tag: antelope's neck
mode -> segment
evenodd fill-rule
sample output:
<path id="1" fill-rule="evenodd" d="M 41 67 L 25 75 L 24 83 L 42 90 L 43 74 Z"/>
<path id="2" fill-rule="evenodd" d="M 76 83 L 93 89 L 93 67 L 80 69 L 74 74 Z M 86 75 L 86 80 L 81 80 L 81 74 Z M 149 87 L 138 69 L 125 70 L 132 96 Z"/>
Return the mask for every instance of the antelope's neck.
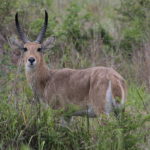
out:
<path id="1" fill-rule="evenodd" d="M 39 67 L 35 69 L 37 70 L 29 71 L 26 70 L 26 72 L 25 70 L 26 74 L 27 80 L 32 89 L 35 95 L 36 93 L 36 95 L 41 97 L 45 96 L 43 95 L 46 84 L 50 77 L 49 69 L 46 65 L 42 65 Z"/>

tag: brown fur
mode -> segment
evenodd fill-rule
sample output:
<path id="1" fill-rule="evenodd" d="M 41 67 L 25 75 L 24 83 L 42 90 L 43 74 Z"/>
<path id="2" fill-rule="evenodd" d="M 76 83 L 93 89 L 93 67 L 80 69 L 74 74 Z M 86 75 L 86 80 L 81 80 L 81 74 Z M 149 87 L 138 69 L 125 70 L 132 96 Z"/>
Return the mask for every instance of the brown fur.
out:
<path id="1" fill-rule="evenodd" d="M 41 45 L 33 42 L 29 43 L 27 43 L 23 46 L 29 50 L 24 54 L 24 63 L 26 64 L 28 60 L 29 57 L 33 57 L 37 60 L 37 64 L 34 70 L 30 71 L 26 71 L 26 77 L 34 92 L 38 97 L 40 99 L 52 106 L 54 102 L 55 104 L 56 99 L 59 99 L 59 103 L 55 106 L 55 108 L 62 107 L 62 105 L 69 104 L 75 104 L 84 107 L 88 106 L 92 106 L 96 114 L 105 113 L 106 93 L 108 86 L 109 81 L 111 81 L 112 85 L 112 94 L 114 98 L 117 97 L 126 99 L 127 92 L 126 91 L 126 85 L 124 80 L 121 75 L 114 70 L 115 69 L 104 67 L 96 67 L 78 70 L 72 69 L 67 69 L 67 68 L 55 70 L 49 69 L 45 63 L 43 58 L 43 54 L 39 52 L 37 52 L 37 48 L 41 47 Z M 117 102 L 120 103 L 122 102 Z"/>

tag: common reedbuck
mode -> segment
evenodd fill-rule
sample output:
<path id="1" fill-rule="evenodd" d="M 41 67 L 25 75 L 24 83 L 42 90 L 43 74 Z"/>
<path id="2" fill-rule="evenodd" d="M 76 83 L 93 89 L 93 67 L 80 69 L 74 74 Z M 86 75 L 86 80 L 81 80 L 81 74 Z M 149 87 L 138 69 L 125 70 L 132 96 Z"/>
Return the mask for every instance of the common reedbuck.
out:
<path id="1" fill-rule="evenodd" d="M 80 106 L 81 110 L 72 114 L 76 116 L 78 115 L 81 116 L 87 114 L 91 117 L 97 116 L 102 113 L 109 114 L 117 108 L 119 108 L 123 106 L 125 102 L 126 98 L 126 85 L 125 81 L 121 75 L 111 68 L 105 67 L 95 67 L 84 69 L 80 69 L 78 70 L 65 68 L 63 69 L 50 69 L 46 64 L 43 57 L 43 51 L 53 43 L 54 39 L 53 37 L 48 38 L 45 42 L 42 43 L 42 40 L 46 31 L 47 26 L 48 22 L 48 15 L 45 10 L 45 19 L 44 24 L 37 38 L 34 42 L 30 42 L 25 35 L 19 23 L 18 18 L 18 13 L 16 13 L 15 19 L 16 27 L 20 37 L 24 44 L 22 45 L 15 41 L 14 40 L 14 44 L 18 46 L 23 52 L 23 60 L 25 67 L 25 71 L 27 80 L 36 96 L 39 100 L 49 104 L 51 107 L 54 103 L 56 108 L 60 108 L 58 107 L 64 106 L 68 104 L 74 104 Z M 59 103 L 55 102 L 59 99 Z"/>

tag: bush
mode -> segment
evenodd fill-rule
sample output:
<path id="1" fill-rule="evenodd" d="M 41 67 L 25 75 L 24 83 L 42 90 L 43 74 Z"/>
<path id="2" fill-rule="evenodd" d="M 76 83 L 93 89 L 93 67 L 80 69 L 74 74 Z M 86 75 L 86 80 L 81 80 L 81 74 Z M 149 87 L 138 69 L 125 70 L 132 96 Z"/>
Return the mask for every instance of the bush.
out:
<path id="1" fill-rule="evenodd" d="M 139 0 L 131 0 L 133 1 L 127 0 L 123 0 L 125 1 L 121 1 L 121 5 L 119 9 L 116 11 L 118 11 L 118 15 L 122 15 L 119 18 L 119 19 L 123 26 L 122 28 L 122 32 L 123 38 L 121 42 L 120 47 L 123 51 L 124 49 L 124 53 L 127 54 L 131 55 L 133 51 L 142 45 L 143 41 L 147 41 L 147 37 L 149 39 L 148 34 L 145 34 L 150 31 L 150 19 L 149 21 L 150 16 L 149 15 L 150 1 L 148 0 L 143 1 Z"/>
<path id="2" fill-rule="evenodd" d="M 33 104 L 31 100 L 33 95 L 27 97 L 24 95 L 29 95 L 27 91 L 21 91 L 25 94 L 19 93 L 18 97 L 19 101 L 15 99 L 7 100 L 8 98 L 4 99 L 0 101 L 0 143 L 1 149 L 31 149 L 29 148 L 36 149 L 45 150 L 49 149 L 54 150 L 68 150 L 72 149 L 74 150 L 78 149 L 103 150 L 109 149 L 116 150 L 136 150 L 141 149 L 141 145 L 147 147 L 149 135 L 147 131 L 150 119 L 150 114 L 146 111 L 149 110 L 148 100 L 149 96 L 142 88 L 138 88 L 135 84 L 129 87 L 129 94 L 127 106 L 126 111 L 118 121 L 113 115 L 108 118 L 102 115 L 102 121 L 97 118 L 93 119 L 87 117 L 83 118 L 78 117 L 74 119 L 69 126 L 65 127 L 61 126 L 60 118 L 63 111 L 61 110 L 53 110 L 49 107 L 46 108 L 44 104 L 38 105 Z M 8 96 L 13 93 L 8 90 L 6 95 Z M 22 83 L 23 87 L 21 88 L 25 89 L 26 85 Z M 16 88 L 20 85 L 16 84 Z M 146 104 L 146 110 L 144 104 Z"/>
<path id="3" fill-rule="evenodd" d="M 1 3 L 0 8 L 0 15 L 1 13 L 0 18 L 0 23 L 1 21 L 0 26 L 1 33 L 5 28 L 5 25 L 9 23 L 11 20 L 12 22 L 12 13 L 16 8 L 16 2 L 18 1 L 14 0 L 10 1 L 8 0 L 2 1 L 4 0 L 0 0 L 0 5 Z"/>

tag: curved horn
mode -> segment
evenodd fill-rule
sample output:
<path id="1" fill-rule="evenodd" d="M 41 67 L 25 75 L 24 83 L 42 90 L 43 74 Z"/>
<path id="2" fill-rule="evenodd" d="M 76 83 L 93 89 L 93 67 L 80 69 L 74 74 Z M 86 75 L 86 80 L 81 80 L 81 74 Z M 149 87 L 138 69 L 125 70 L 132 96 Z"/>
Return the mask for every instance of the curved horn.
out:
<path id="1" fill-rule="evenodd" d="M 23 32 L 18 20 L 18 11 L 15 16 L 16 27 L 19 35 L 22 41 L 25 43 L 29 42 L 29 41 L 24 33 L 25 32 Z"/>
<path id="2" fill-rule="evenodd" d="M 45 11 L 45 21 L 40 33 L 39 34 L 35 42 L 41 43 L 43 38 L 44 38 L 45 33 L 47 28 L 48 22 L 48 14 L 46 10 Z"/>

